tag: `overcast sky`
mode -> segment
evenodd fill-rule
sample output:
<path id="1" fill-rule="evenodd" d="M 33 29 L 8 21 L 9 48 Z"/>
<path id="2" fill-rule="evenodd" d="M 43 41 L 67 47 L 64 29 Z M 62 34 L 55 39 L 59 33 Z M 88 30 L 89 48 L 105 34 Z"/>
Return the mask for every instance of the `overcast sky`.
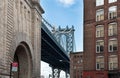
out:
<path id="1" fill-rule="evenodd" d="M 76 49 L 77 53 L 79 51 L 83 51 L 83 0 L 40 0 L 40 3 L 45 12 L 43 15 L 44 18 L 50 23 L 55 26 L 67 27 L 65 26 L 69 25 L 67 26 L 72 27 L 72 25 L 74 26 L 75 30 L 75 35 Z M 50 69 L 49 67 L 48 69 L 49 65 L 42 63 L 42 67 L 43 65 L 41 72 L 42 70 L 42 74 L 46 74 L 46 72 L 49 68 Z M 48 72 L 47 73 L 48 73 L 52 72 L 50 71 Z"/>

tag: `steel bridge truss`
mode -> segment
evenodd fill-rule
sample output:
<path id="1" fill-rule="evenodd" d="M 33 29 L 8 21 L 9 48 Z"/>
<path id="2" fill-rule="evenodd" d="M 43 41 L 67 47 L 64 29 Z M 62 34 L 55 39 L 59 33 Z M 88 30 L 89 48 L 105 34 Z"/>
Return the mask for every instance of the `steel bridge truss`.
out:
<path id="1" fill-rule="evenodd" d="M 42 21 L 47 27 L 51 32 L 52 34 L 53 32 L 53 36 L 54 35 L 56 39 L 59 43 L 65 50 L 65 51 L 69 53 L 70 52 L 75 52 L 76 47 L 75 46 L 74 32 L 75 30 L 73 25 L 70 29 L 67 25 L 66 28 L 61 28 L 60 26 L 57 28 L 49 23 L 43 18 L 42 17 Z"/>
<path id="2" fill-rule="evenodd" d="M 66 28 L 62 28 L 59 26 L 60 27 L 56 29 L 55 27 L 52 31 L 53 35 L 57 38 L 56 39 L 65 50 L 67 52 L 74 52 L 75 48 L 74 46 L 75 46 L 74 36 L 74 32 L 75 30 L 73 26 L 70 28 L 67 26 Z"/>

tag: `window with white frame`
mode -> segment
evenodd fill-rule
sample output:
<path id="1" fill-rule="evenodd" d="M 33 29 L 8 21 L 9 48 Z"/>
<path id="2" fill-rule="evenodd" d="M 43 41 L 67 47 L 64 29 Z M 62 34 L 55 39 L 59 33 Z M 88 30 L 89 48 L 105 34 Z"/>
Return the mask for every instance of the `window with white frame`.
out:
<path id="1" fill-rule="evenodd" d="M 104 26 L 103 25 L 100 25 L 96 26 L 96 37 L 104 37 Z"/>
<path id="2" fill-rule="evenodd" d="M 112 52 L 117 51 L 118 46 L 117 41 L 117 39 L 115 37 L 114 39 L 110 39 L 109 41 L 109 45 L 108 48 L 109 52 Z"/>
<path id="3" fill-rule="evenodd" d="M 100 9 L 96 11 L 96 21 L 99 21 L 104 20 L 104 10 L 102 9 Z"/>
<path id="4" fill-rule="evenodd" d="M 96 70 L 100 70 L 104 69 L 104 57 L 102 56 L 97 56 L 96 59 Z"/>
<path id="5" fill-rule="evenodd" d="M 118 59 L 117 55 L 112 55 L 110 56 L 109 57 L 109 70 L 114 70 L 118 69 Z"/>
<path id="6" fill-rule="evenodd" d="M 104 0 L 96 0 L 96 6 L 104 5 Z"/>
<path id="7" fill-rule="evenodd" d="M 110 23 L 108 26 L 108 35 L 111 36 L 117 35 L 117 23 Z"/>
<path id="8" fill-rule="evenodd" d="M 109 7 L 108 17 L 109 19 L 113 19 L 117 17 L 117 6 L 111 6 L 113 7 Z"/>
<path id="9" fill-rule="evenodd" d="M 104 41 L 103 40 L 99 40 L 97 41 L 96 42 L 96 53 L 100 53 L 104 51 Z"/>
<path id="10" fill-rule="evenodd" d="M 116 0 L 109 0 L 109 3 L 112 3 L 118 1 Z"/>

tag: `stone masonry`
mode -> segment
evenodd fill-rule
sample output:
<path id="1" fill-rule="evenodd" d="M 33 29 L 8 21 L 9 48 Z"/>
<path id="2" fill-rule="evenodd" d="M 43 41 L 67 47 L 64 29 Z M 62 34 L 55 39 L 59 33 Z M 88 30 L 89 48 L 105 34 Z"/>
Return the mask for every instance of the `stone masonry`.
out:
<path id="1" fill-rule="evenodd" d="M 26 77 L 33 78 L 40 78 L 40 64 L 41 56 L 40 58 L 41 52 L 41 47 L 40 49 L 41 43 L 41 30 L 40 26 L 41 22 L 41 14 L 44 12 L 40 5 L 38 0 L 0 0 L 0 78 L 10 78 L 10 65 L 14 60 L 14 58 L 15 52 L 17 48 L 20 44 L 21 42 L 24 43 L 23 46 L 27 47 L 28 51 L 29 49 L 29 54 L 27 55 L 31 55 L 30 57 L 30 61 L 32 60 L 31 70 L 30 76 L 28 76 Z M 18 78 L 27 78 L 23 76 L 22 76 Z M 22 54 L 21 56 L 22 60 L 26 59 L 27 57 L 26 58 L 22 58 Z M 24 68 L 24 63 L 23 66 Z"/>

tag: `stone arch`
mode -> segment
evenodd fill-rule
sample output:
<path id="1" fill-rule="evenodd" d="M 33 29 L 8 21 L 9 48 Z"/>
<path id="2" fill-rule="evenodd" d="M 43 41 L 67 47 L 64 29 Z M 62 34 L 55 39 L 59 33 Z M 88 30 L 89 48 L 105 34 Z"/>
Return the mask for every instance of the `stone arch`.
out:
<path id="1" fill-rule="evenodd" d="M 23 77 L 22 78 L 31 78 L 35 76 L 34 70 L 35 70 L 34 66 L 35 68 L 34 60 L 35 62 L 34 58 L 35 58 L 33 51 L 32 41 L 30 41 L 32 40 L 28 37 L 29 36 L 24 33 L 16 32 L 12 42 L 13 47 L 12 45 L 11 50 L 12 52 L 10 54 L 11 59 L 12 59 L 11 63 L 14 61 L 16 56 L 15 56 L 17 51 L 20 46 L 24 49 L 27 50 L 28 50 L 29 56 L 30 54 L 31 64 L 31 75 L 30 76 L 32 77 Z M 13 78 L 17 78 L 17 77 L 15 77 Z M 21 78 L 21 77 L 18 77 L 19 78 Z M 17 74 L 18 74 L 18 73 L 17 72 Z"/>
<path id="2" fill-rule="evenodd" d="M 13 78 L 31 78 L 32 76 L 32 66 L 33 68 L 32 61 L 32 57 L 29 47 L 25 42 L 21 42 L 17 47 L 15 51 L 14 57 L 13 61 L 18 63 L 18 71 L 16 72 L 12 72 L 13 74 Z"/>

